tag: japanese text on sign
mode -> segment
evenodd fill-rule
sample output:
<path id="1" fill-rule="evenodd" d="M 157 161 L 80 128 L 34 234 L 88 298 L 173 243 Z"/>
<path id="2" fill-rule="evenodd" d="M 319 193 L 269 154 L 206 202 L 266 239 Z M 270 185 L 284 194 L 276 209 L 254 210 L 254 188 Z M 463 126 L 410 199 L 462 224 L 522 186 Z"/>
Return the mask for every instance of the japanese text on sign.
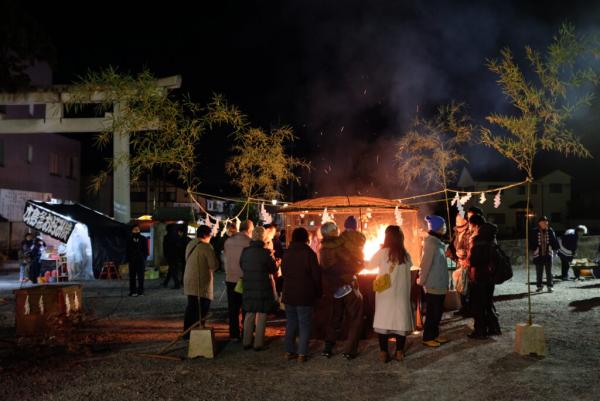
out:
<path id="1" fill-rule="evenodd" d="M 75 223 L 70 221 L 30 203 L 27 203 L 23 218 L 25 224 L 39 231 L 63 242 L 67 242 L 74 228 Z"/>

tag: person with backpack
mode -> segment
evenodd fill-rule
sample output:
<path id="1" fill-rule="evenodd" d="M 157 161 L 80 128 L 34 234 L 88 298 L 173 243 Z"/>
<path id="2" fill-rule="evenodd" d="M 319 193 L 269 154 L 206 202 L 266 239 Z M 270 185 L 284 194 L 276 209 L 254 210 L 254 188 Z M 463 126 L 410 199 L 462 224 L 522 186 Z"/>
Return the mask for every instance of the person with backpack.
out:
<path id="1" fill-rule="evenodd" d="M 505 269 L 500 269 L 496 278 L 495 266 L 499 265 L 498 261 L 503 253 L 498 246 L 496 239 L 498 228 L 493 224 L 487 223 L 482 216 L 475 215 L 469 218 L 469 228 L 472 234 L 472 243 L 469 255 L 469 285 L 471 289 L 471 312 L 475 321 L 474 330 L 467 337 L 474 339 L 485 339 L 489 336 L 494 336 L 502 334 L 494 306 L 494 291 L 496 282 L 504 281 L 508 273 L 503 273 Z"/>

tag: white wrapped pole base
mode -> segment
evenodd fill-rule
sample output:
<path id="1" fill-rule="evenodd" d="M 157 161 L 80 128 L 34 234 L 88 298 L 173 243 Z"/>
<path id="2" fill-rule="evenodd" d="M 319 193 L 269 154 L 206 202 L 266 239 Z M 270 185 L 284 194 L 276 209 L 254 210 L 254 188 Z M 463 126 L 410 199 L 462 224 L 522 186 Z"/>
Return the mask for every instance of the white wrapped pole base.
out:
<path id="1" fill-rule="evenodd" d="M 212 359 L 215 355 L 215 348 L 214 333 L 212 328 L 205 328 L 201 329 L 194 329 L 190 331 L 189 345 L 188 350 L 188 358 L 204 357 Z"/>
<path id="2" fill-rule="evenodd" d="M 514 351 L 521 355 L 529 355 L 533 354 L 539 356 L 546 356 L 546 347 L 544 335 L 543 326 L 537 324 L 519 323 L 516 327 L 515 346 Z"/>

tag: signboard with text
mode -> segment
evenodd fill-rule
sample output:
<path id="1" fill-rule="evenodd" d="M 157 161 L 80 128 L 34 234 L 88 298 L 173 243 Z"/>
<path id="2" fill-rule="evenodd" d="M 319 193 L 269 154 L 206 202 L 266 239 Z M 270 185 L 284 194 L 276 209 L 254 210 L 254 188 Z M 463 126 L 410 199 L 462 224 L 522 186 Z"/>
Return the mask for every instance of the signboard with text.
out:
<path id="1" fill-rule="evenodd" d="M 27 202 L 25 206 L 23 217 L 23 222 L 28 226 L 36 230 L 62 242 L 66 243 L 74 229 L 76 222 L 62 216 L 49 210 L 39 206 L 33 203 Z"/>

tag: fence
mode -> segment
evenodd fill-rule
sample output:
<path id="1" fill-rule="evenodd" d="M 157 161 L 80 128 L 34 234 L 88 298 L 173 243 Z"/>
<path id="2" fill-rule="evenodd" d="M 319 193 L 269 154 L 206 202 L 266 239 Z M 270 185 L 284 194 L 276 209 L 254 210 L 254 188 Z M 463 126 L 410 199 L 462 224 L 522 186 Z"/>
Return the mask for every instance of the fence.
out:
<path id="1" fill-rule="evenodd" d="M 525 242 L 524 238 L 519 240 L 504 240 L 499 242 L 500 246 L 508 255 L 515 266 L 524 266 L 525 248 Z M 592 236 L 585 236 L 579 239 L 578 248 L 576 256 L 578 258 L 584 258 L 595 259 L 598 254 L 598 247 L 600 243 L 600 235 L 596 235 Z M 560 265 L 560 261 L 558 258 L 554 258 L 554 264 Z"/>

